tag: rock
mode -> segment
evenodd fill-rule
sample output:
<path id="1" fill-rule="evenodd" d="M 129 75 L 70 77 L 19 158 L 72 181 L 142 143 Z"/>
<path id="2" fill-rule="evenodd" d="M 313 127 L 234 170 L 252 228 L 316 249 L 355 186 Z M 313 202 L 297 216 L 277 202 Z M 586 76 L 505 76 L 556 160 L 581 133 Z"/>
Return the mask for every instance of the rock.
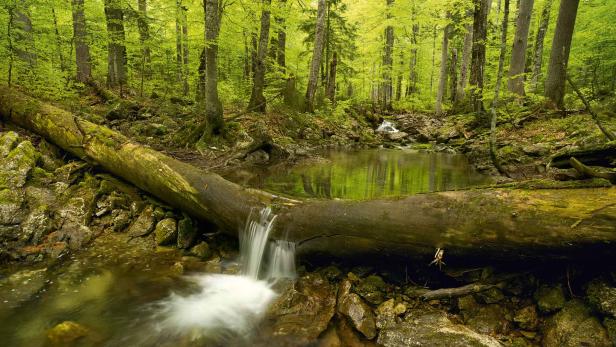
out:
<path id="1" fill-rule="evenodd" d="M 154 207 L 151 205 L 147 205 L 141 212 L 137 219 L 131 224 L 128 230 L 128 234 L 132 237 L 140 237 L 149 235 L 153 231 L 156 224 L 156 220 L 154 217 Z"/>
<path id="2" fill-rule="evenodd" d="M 61 227 L 55 232 L 54 242 L 64 241 L 68 243 L 69 248 L 75 250 L 80 248 L 91 240 L 93 233 L 88 227 L 95 209 L 95 199 L 98 185 L 95 179 L 90 177 L 77 186 L 72 186 L 65 194 L 65 201 L 61 208 L 56 212 Z"/>
<path id="3" fill-rule="evenodd" d="M 254 164 L 260 164 L 267 163 L 270 159 L 270 157 L 268 153 L 263 150 L 259 149 L 250 153 L 246 156 L 246 162 Z"/>
<path id="4" fill-rule="evenodd" d="M 40 155 L 29 141 L 23 141 L 8 153 L 6 157 L 0 159 L 0 167 L 3 167 L 0 171 L 0 189 L 14 189 L 23 187 L 25 185 L 27 178 L 31 171 L 35 166 Z"/>
<path id="5" fill-rule="evenodd" d="M 535 305 L 531 305 L 520 309 L 515 313 L 513 320 L 520 328 L 527 330 L 536 330 L 539 324 L 539 319 L 536 307 Z"/>
<path id="6" fill-rule="evenodd" d="M 349 319 L 352 325 L 367 338 L 372 340 L 376 335 L 376 320 L 371 308 L 362 300 L 360 296 L 354 293 L 350 293 L 346 295 L 343 295 L 341 299 L 338 303 L 338 312 Z"/>
<path id="7" fill-rule="evenodd" d="M 189 253 L 189 254 L 193 255 L 202 259 L 207 259 L 211 257 L 212 256 L 212 252 L 209 246 L 206 242 L 202 242 L 192 247 Z"/>
<path id="8" fill-rule="evenodd" d="M 89 330 L 83 326 L 77 323 L 70 321 L 65 321 L 52 328 L 47 332 L 47 341 L 49 346 L 58 347 L 73 346 L 77 345 L 78 341 L 79 340 L 89 335 Z"/>
<path id="9" fill-rule="evenodd" d="M 537 302 L 540 311 L 544 313 L 548 313 L 557 311 L 563 307 L 565 303 L 565 299 L 564 292 L 560 284 L 552 287 L 545 285 L 540 286 L 538 290 L 535 292 L 534 297 Z"/>
<path id="10" fill-rule="evenodd" d="M 12 131 L 0 133 L 0 159 L 5 157 L 14 149 L 17 144 L 19 140 L 18 134 Z"/>
<path id="11" fill-rule="evenodd" d="M 22 208 L 24 201 L 24 196 L 21 190 L 0 189 L 0 226 L 3 225 L 7 226 L 10 225 L 16 225 L 22 222 L 24 216 L 24 212 Z"/>
<path id="12" fill-rule="evenodd" d="M 527 155 L 536 157 L 540 157 L 545 155 L 549 153 L 550 150 L 548 145 L 539 143 L 540 144 L 535 144 L 522 147 L 522 152 Z"/>
<path id="13" fill-rule="evenodd" d="M 606 329 L 609 337 L 613 345 L 616 346 L 616 319 L 612 318 L 605 318 L 603 322 L 603 325 Z"/>
<path id="14" fill-rule="evenodd" d="M 377 305 L 381 303 L 385 300 L 384 292 L 388 289 L 387 285 L 380 276 L 375 275 L 371 275 L 361 280 L 355 288 L 355 292 L 361 296 L 367 301 L 372 304 Z"/>
<path id="15" fill-rule="evenodd" d="M 53 221 L 51 217 L 51 212 L 47 205 L 41 205 L 31 210 L 31 211 L 21 224 L 21 233 L 20 237 L 22 242 L 29 242 L 34 245 L 39 244 L 43 237 L 47 235 L 53 228 Z"/>
<path id="16" fill-rule="evenodd" d="M 476 301 L 473 295 L 469 295 L 458 298 L 458 309 L 464 314 L 468 312 L 476 311 L 479 307 L 479 305 Z"/>
<path id="17" fill-rule="evenodd" d="M 267 317 L 272 321 L 272 333 L 279 336 L 281 335 L 294 337 L 295 345 L 301 345 L 315 341 L 327 328 L 334 314 L 336 301 L 335 289 L 320 273 L 311 273 L 299 278 L 296 282 L 286 281 L 280 295 L 269 308 Z"/>
<path id="18" fill-rule="evenodd" d="M 424 347 L 437 346 L 464 347 L 484 346 L 495 347 L 502 345 L 492 337 L 480 334 L 462 325 L 453 323 L 447 316 L 445 312 L 428 309 L 418 309 L 412 311 L 406 316 L 404 321 L 385 328 L 380 331 L 377 342 L 381 345 L 388 347 L 411 346 L 420 346 Z"/>
<path id="19" fill-rule="evenodd" d="M 492 304 L 497 303 L 505 299 L 505 297 L 501 290 L 497 288 L 492 288 L 482 292 L 477 295 L 487 304 Z"/>
<path id="20" fill-rule="evenodd" d="M 547 321 L 544 327 L 544 335 L 542 343 L 544 347 L 562 347 L 595 346 L 612 346 L 606 330 L 601 324 L 597 318 L 591 315 L 591 310 L 578 300 L 571 300 L 565 304 L 561 311 L 556 314 Z"/>
<path id="21" fill-rule="evenodd" d="M 331 281 L 335 281 L 339 280 L 342 276 L 342 272 L 341 271 L 338 267 L 331 265 L 320 270 L 320 272 L 326 278 Z"/>
<path id="22" fill-rule="evenodd" d="M 391 324 L 395 324 L 397 315 L 395 312 L 395 301 L 393 298 L 382 303 L 376 310 L 376 328 L 381 329 Z"/>
<path id="23" fill-rule="evenodd" d="M 472 328 L 475 331 L 482 334 L 494 335 L 499 334 L 506 334 L 509 329 L 509 321 L 505 318 L 509 315 L 503 307 L 495 304 L 489 304 L 491 305 L 482 306 L 467 316 L 469 317 L 465 319 L 465 324 Z"/>
<path id="24" fill-rule="evenodd" d="M 616 318 L 616 288 L 609 285 L 604 281 L 600 279 L 595 279 L 589 283 L 586 291 L 587 301 L 595 308 L 602 313 Z"/>
<path id="25" fill-rule="evenodd" d="M 126 229 L 129 225 L 131 220 L 131 216 L 129 212 L 125 210 L 113 210 L 112 213 L 112 229 L 116 232 L 121 232 Z"/>
<path id="26" fill-rule="evenodd" d="M 400 132 L 387 133 L 386 135 L 389 140 L 392 141 L 399 141 L 403 140 L 408 137 L 408 134 L 405 132 L 400 131 Z"/>
<path id="27" fill-rule="evenodd" d="M 41 268 L 43 269 L 31 270 L 23 270 L 12 274 L 6 278 L 0 280 L 0 297 L 4 303 L 2 303 L 10 308 L 14 308 L 31 299 L 44 288 L 47 278 L 47 268 Z"/>
<path id="28" fill-rule="evenodd" d="M 194 243 L 197 237 L 197 230 L 195 229 L 191 218 L 185 215 L 178 223 L 177 247 L 181 249 L 187 249 L 191 247 Z"/>
<path id="29" fill-rule="evenodd" d="M 166 218 L 157 223 L 154 231 L 156 243 L 159 245 L 167 245 L 172 243 L 177 240 L 178 230 L 176 224 L 176 220 L 172 218 Z"/>

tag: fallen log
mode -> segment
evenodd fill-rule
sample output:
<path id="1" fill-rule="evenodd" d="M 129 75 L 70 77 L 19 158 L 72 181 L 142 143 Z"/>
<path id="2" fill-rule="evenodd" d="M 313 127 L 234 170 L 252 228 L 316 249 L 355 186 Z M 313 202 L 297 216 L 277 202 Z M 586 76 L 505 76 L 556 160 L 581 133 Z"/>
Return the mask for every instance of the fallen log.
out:
<path id="1" fill-rule="evenodd" d="M 574 157 L 570 157 L 570 165 L 575 169 L 581 174 L 588 177 L 597 178 L 602 178 L 608 180 L 612 182 L 616 182 L 616 171 L 610 171 L 603 169 L 598 169 L 587 166 L 583 164 Z"/>
<path id="2" fill-rule="evenodd" d="M 12 90 L 0 89 L 0 113 L 5 119 L 39 134 L 75 156 L 97 163 L 105 170 L 131 183 L 167 203 L 200 218 L 213 222 L 226 232 L 235 235 L 245 222 L 252 209 L 271 205 L 279 216 L 271 236 L 296 242 L 299 252 L 331 255 L 340 257 L 370 255 L 382 256 L 393 255 L 432 257 L 437 247 L 445 250 L 444 259 L 450 266 L 456 260 L 466 261 L 470 257 L 480 257 L 485 261 L 500 259 L 558 259 L 607 254 L 616 250 L 616 188 L 534 190 L 491 188 L 423 194 L 399 198 L 361 201 L 327 200 L 293 200 L 262 191 L 241 187 L 215 174 L 201 170 L 137 143 L 110 129 L 81 119 L 68 112 Z"/>
<path id="3" fill-rule="evenodd" d="M 575 157 L 580 162 L 585 165 L 593 166 L 614 167 L 616 166 L 616 141 L 612 141 L 603 144 L 579 148 L 565 150 L 554 155 L 550 159 L 548 166 L 551 167 L 563 169 L 572 168 L 570 158 Z"/>

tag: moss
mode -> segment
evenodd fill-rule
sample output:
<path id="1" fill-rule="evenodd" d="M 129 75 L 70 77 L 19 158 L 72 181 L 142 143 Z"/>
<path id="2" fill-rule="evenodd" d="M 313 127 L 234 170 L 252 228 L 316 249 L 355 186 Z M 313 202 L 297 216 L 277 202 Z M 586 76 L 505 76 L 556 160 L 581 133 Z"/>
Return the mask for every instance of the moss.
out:
<path id="1" fill-rule="evenodd" d="M 587 188 L 596 188 L 611 187 L 612 185 L 608 180 L 600 178 L 592 178 L 594 179 L 583 180 L 559 181 L 548 179 L 536 179 L 519 182 L 515 182 L 499 185 L 499 187 L 505 187 L 519 189 L 564 189 Z"/>

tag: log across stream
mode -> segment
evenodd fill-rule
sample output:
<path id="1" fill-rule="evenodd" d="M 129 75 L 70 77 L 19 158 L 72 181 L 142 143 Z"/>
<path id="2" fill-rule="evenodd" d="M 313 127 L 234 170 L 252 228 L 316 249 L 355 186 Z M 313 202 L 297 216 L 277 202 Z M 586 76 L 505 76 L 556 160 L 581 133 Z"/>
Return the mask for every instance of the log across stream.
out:
<path id="1" fill-rule="evenodd" d="M 260 190 L 246 188 L 226 180 L 216 174 L 199 169 L 132 141 L 118 132 L 82 119 L 64 110 L 39 101 L 14 90 L 0 89 L 0 113 L 4 119 L 37 133 L 67 151 L 131 183 L 167 203 L 200 218 L 211 222 L 230 234 L 236 235 L 252 210 L 271 205 L 278 215 L 273 236 L 296 242 L 300 253 L 314 252 L 342 257 L 369 254 L 376 255 L 433 256 L 436 248 L 446 249 L 445 259 L 463 259 L 467 257 L 480 257 L 487 260 L 507 259 L 596 257 L 616 250 L 616 187 L 573 189 L 519 189 L 496 187 L 414 195 L 406 197 L 359 201 L 304 199 L 290 199 Z"/>

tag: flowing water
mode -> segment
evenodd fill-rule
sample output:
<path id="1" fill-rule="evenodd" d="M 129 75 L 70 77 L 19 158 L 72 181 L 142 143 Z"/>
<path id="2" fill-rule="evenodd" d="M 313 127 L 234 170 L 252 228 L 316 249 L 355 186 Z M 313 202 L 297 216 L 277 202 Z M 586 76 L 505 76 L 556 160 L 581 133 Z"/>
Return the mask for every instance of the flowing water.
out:
<path id="1" fill-rule="evenodd" d="M 492 183 L 489 177 L 480 174 L 473 169 L 463 155 L 423 152 L 408 150 L 362 150 L 350 152 L 332 152 L 326 153 L 323 160 L 311 160 L 295 165 L 280 165 L 272 167 L 257 167 L 246 170 L 235 170 L 224 176 L 240 184 L 297 197 L 358 199 L 366 199 L 401 196 L 419 193 L 450 190 Z"/>

